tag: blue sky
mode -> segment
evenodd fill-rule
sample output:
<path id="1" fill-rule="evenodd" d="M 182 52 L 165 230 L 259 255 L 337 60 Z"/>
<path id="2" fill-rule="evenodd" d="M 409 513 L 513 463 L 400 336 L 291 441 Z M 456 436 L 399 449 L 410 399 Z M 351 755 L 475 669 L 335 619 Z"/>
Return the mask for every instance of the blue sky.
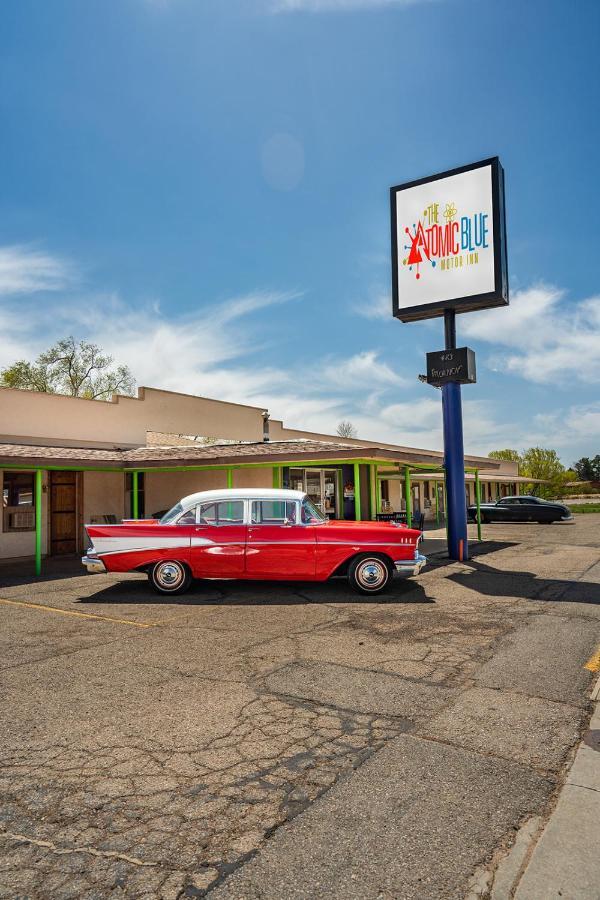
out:
<path id="1" fill-rule="evenodd" d="M 598 143 L 600 3 L 527 0 L 148 0 L 6 0 L 0 37 L 0 330 L 0 366 L 35 354 L 66 333 L 95 340 L 130 365 L 139 383 L 265 406 L 289 425 L 333 433 L 341 418 L 353 421 L 361 436 L 426 447 L 441 446 L 440 393 L 418 382 L 426 351 L 442 347 L 442 323 L 403 325 L 390 317 L 388 186 L 498 153 L 506 171 L 511 307 L 458 317 L 459 341 L 477 350 L 479 384 L 463 388 L 466 448 L 474 452 L 539 444 L 557 448 L 566 463 L 600 451 L 600 287 L 598 283 Z"/>

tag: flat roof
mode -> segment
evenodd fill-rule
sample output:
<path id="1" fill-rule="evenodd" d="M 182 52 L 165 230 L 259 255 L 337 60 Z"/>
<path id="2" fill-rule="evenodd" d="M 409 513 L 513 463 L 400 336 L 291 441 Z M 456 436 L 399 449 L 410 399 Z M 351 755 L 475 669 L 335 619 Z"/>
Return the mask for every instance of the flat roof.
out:
<path id="1" fill-rule="evenodd" d="M 441 467 L 440 456 L 426 451 L 394 450 L 376 445 L 358 446 L 336 441 L 320 441 L 308 439 L 278 441 L 263 441 L 166 447 L 158 446 L 146 446 L 133 449 L 103 449 L 28 445 L 24 444 L 0 444 L 0 467 L 21 465 L 31 467 L 76 468 L 128 470 L 194 466 L 223 467 L 249 465 L 280 465 L 311 462 L 333 462 L 365 460 L 390 464 Z M 492 470 L 500 468 L 500 463 L 490 458 L 486 463 L 486 469 Z M 471 467 L 474 459 L 466 456 L 465 464 Z"/>

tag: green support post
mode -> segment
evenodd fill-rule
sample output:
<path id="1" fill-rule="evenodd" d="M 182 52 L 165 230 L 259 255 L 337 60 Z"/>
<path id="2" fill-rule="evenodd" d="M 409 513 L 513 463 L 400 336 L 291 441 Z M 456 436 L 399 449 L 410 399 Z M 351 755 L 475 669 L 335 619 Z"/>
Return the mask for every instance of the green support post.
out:
<path id="1" fill-rule="evenodd" d="M 434 483 L 435 496 L 436 514 L 436 526 L 439 527 L 440 512 L 439 509 L 439 488 L 438 483 L 436 480 Z"/>
<path id="2" fill-rule="evenodd" d="M 138 471 L 132 471 L 132 516 L 134 520 L 139 519 L 139 502 Z"/>
<path id="3" fill-rule="evenodd" d="M 481 524 L 481 498 L 480 489 L 479 470 L 475 470 L 475 493 L 476 497 L 477 519 L 477 528 L 478 540 L 481 541 L 482 539 Z"/>
<path id="4" fill-rule="evenodd" d="M 229 489 L 233 488 L 233 470 L 230 466 L 227 470 L 227 488 Z"/>
<path id="5" fill-rule="evenodd" d="M 42 469 L 36 469 L 35 474 L 35 572 L 36 576 L 41 576 L 42 552 Z"/>
<path id="6" fill-rule="evenodd" d="M 274 466 L 272 472 L 272 484 L 273 488 L 281 488 L 281 471 L 280 467 Z"/>
<path id="7" fill-rule="evenodd" d="M 353 466 L 354 472 L 354 488 L 355 510 L 355 521 L 361 521 L 361 508 L 360 485 L 360 465 L 358 462 L 354 462 Z"/>
<path id="8" fill-rule="evenodd" d="M 408 466 L 404 468 L 404 478 L 405 500 L 406 512 L 407 526 L 412 528 L 412 509 L 411 486 L 410 468 Z"/>
<path id="9" fill-rule="evenodd" d="M 370 466 L 370 517 L 372 520 L 376 520 L 377 504 L 377 476 L 376 474 L 377 468 L 374 464 Z"/>

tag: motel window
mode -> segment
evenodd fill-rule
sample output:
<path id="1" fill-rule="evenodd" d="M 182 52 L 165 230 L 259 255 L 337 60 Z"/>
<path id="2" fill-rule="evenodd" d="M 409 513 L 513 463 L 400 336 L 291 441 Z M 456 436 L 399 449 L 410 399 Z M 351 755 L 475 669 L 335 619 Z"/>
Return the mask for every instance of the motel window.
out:
<path id="1" fill-rule="evenodd" d="M 35 530 L 34 473 L 5 472 L 3 476 L 3 532 L 22 532 Z"/>

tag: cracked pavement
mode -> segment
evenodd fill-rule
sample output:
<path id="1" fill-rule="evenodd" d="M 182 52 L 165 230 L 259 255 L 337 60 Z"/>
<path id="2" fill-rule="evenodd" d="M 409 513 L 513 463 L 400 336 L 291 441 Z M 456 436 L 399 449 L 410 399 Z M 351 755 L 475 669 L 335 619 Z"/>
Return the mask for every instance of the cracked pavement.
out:
<path id="1" fill-rule="evenodd" d="M 600 642 L 600 516 L 585 515 L 569 526 L 488 526 L 467 564 L 436 561 L 416 580 L 397 582 L 379 598 L 360 598 L 340 580 L 324 584 L 196 583 L 189 594 L 166 601 L 151 592 L 143 576 L 86 576 L 74 562 L 48 562 L 46 576 L 37 582 L 20 567 L 0 567 L 1 718 L 0 761 L 0 898 L 238 898 L 464 898 L 473 872 L 509 844 L 524 817 L 548 814 L 565 774 L 565 765 L 588 720 L 593 673 L 583 667 Z"/>

